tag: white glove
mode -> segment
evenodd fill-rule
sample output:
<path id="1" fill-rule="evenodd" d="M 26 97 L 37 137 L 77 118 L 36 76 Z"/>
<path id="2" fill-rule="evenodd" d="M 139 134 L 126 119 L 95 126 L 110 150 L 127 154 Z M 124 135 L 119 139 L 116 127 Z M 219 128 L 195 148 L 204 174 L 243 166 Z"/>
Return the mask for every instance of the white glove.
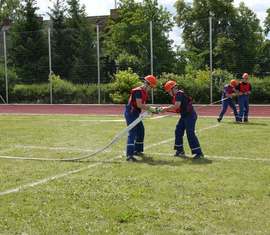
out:
<path id="1" fill-rule="evenodd" d="M 154 114 L 157 114 L 157 107 L 149 106 L 148 109 L 148 111 Z"/>
<path id="2" fill-rule="evenodd" d="M 156 109 L 157 113 L 161 113 L 164 112 L 164 108 L 162 107 L 157 107 Z"/>

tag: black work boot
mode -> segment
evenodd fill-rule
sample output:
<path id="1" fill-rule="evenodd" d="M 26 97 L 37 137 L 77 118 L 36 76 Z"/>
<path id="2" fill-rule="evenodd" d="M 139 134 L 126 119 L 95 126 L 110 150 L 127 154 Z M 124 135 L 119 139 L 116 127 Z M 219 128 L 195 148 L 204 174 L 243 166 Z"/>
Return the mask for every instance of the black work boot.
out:
<path id="1" fill-rule="evenodd" d="M 195 156 L 193 158 L 194 160 L 201 159 L 204 157 L 203 153 L 198 153 L 200 154 L 195 154 Z"/>
<path id="2" fill-rule="evenodd" d="M 173 156 L 178 157 L 186 157 L 185 154 L 185 152 L 183 151 L 176 151 L 175 155 Z"/>
<path id="3" fill-rule="evenodd" d="M 137 162 L 138 160 L 133 156 L 127 156 L 126 160 L 129 162 Z"/>

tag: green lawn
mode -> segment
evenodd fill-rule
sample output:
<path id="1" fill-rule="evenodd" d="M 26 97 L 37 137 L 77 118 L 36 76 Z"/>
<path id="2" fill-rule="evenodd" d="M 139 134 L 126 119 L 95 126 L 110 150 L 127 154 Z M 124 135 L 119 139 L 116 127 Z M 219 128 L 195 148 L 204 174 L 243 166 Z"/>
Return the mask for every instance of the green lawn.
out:
<path id="1" fill-rule="evenodd" d="M 140 163 L 130 163 L 125 161 L 123 154 L 126 139 L 124 138 L 107 151 L 82 162 L 27 161 L 0 159 L 0 234 L 148 234 L 270 234 L 270 146 L 269 142 L 270 119 L 251 119 L 249 124 L 236 124 L 229 118 L 217 125 L 215 118 L 199 118 L 197 126 L 198 136 L 206 156 L 204 160 L 177 159 L 173 157 L 174 130 L 177 117 L 166 117 L 159 119 L 148 119 L 144 121 L 146 131 L 145 144 L 145 157 L 140 159 Z M 0 156 L 47 158 L 73 158 L 87 155 L 106 144 L 120 131 L 125 127 L 125 122 L 121 121 L 122 117 L 76 116 L 42 116 L 0 115 Z M 186 145 L 186 152 L 189 153 L 189 149 Z"/>

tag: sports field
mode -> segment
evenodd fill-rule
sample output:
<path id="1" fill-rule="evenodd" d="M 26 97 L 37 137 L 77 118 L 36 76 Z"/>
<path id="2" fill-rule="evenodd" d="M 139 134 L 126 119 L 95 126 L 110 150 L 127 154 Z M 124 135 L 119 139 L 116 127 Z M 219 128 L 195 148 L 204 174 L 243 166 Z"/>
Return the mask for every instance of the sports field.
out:
<path id="1" fill-rule="evenodd" d="M 106 144 L 118 133 L 126 127 L 123 116 L 51 115 L 18 115 L 0 115 L 0 227 L 0 234 L 270 234 L 270 146 L 269 142 L 270 118 L 251 118 L 249 124 L 234 124 L 231 116 L 218 124 L 215 118 L 199 117 L 196 128 L 201 145 L 206 156 L 203 160 L 182 159 L 173 157 L 174 132 L 177 116 L 171 116 L 159 118 L 151 117 L 145 119 L 144 123 L 146 131 L 145 142 L 145 156 L 137 163 L 126 162 L 123 154 L 126 139 L 124 138 L 107 150 L 82 162 L 64 162 L 5 159 L 9 157 L 58 159 L 87 156 Z M 186 152 L 189 153 L 189 149 L 186 145 Z"/>

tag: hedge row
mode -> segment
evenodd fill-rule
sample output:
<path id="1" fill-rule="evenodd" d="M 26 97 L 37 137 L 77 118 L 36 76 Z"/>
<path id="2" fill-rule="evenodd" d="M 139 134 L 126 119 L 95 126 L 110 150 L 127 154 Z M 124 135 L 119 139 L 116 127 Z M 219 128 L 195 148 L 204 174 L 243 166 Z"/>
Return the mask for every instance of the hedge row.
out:
<path id="1" fill-rule="evenodd" d="M 54 76 L 52 81 L 53 99 L 53 103 L 58 104 L 68 103 L 73 104 L 92 104 L 98 103 L 98 89 L 97 85 L 91 85 L 73 84 L 70 82 L 62 80 L 57 76 Z M 50 103 L 50 87 L 49 83 L 45 84 L 37 84 L 25 85 L 19 84 L 14 87 L 10 94 L 10 102 L 17 103 Z M 110 92 L 108 91 L 110 86 L 109 84 L 102 84 L 100 88 L 101 92 L 101 103 L 110 103 L 111 101 L 109 94 Z"/>
<path id="2" fill-rule="evenodd" d="M 195 103 L 209 103 L 210 97 L 210 88 L 209 71 L 196 71 L 186 75 L 162 74 L 159 78 L 158 88 L 154 92 L 154 103 L 169 103 L 171 99 L 164 91 L 163 88 L 164 83 L 169 80 L 176 80 L 180 88 L 193 97 Z M 98 103 L 98 89 L 97 85 L 76 85 L 66 81 L 62 80 L 57 76 L 52 76 L 53 92 L 53 99 L 54 103 Z M 128 98 L 130 89 L 138 84 L 140 78 L 130 70 L 125 71 L 119 71 L 112 83 L 101 85 L 101 103 L 126 103 Z M 49 103 L 50 99 L 49 84 L 18 85 L 17 83 L 10 92 L 10 102 L 17 103 Z M 254 77 L 250 77 L 250 81 L 252 85 L 252 93 L 250 98 L 250 102 L 256 104 L 270 104 L 270 76 L 263 79 Z M 228 72 L 220 70 L 216 70 L 213 75 L 213 101 L 221 99 L 221 92 L 224 84 L 235 78 Z"/>
<path id="3" fill-rule="evenodd" d="M 210 86 L 209 71 L 197 71 L 197 72 L 183 76 L 176 75 L 172 74 L 164 74 L 159 78 L 159 84 L 155 93 L 155 103 L 164 103 L 164 100 L 169 102 L 171 98 L 164 92 L 163 87 L 166 81 L 171 80 L 175 80 L 179 86 L 179 88 L 184 90 L 185 92 L 193 97 L 194 103 L 210 103 Z M 255 104 L 270 104 L 270 77 L 260 78 L 250 76 L 249 81 L 252 86 L 252 92 L 250 96 L 250 103 Z M 213 101 L 221 100 L 221 95 L 224 85 L 230 82 L 231 79 L 238 79 L 231 74 L 225 71 L 218 70 L 213 73 L 213 80 L 212 84 L 213 88 L 212 91 L 213 97 Z"/>

